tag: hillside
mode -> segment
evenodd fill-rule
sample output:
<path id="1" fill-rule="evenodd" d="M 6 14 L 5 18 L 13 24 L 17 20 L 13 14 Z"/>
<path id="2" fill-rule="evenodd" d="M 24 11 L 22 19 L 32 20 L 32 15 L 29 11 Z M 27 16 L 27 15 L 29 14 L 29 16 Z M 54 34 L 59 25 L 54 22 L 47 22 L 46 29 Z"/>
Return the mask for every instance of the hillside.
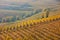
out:
<path id="1" fill-rule="evenodd" d="M 35 20 L 31 20 L 20 23 L 12 24 L 8 26 L 9 25 L 6 25 L 2 27 L 0 27 L 0 40 L 59 40 L 60 38 L 60 15 L 55 15 L 57 16 L 53 16 L 46 18 Z"/>
<path id="2" fill-rule="evenodd" d="M 60 0 L 0 0 L 0 40 L 60 40 Z"/>

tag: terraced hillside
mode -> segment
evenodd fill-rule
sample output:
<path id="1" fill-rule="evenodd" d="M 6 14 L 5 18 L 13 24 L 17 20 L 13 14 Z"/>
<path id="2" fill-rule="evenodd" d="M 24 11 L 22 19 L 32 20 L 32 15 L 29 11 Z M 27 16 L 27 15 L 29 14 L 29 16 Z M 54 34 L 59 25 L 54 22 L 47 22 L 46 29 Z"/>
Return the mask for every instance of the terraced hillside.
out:
<path id="1" fill-rule="evenodd" d="M 6 26 L 0 27 L 0 40 L 60 40 L 60 15 L 54 16 L 48 18 L 38 19 L 38 20 L 31 21 L 31 20 L 29 22 L 24 22 L 25 24 L 22 24 L 22 23 L 17 23 L 18 25 L 14 24 L 14 27 L 13 24 L 10 25 L 9 26 L 7 25 Z M 19 25 L 20 24 L 20 25 Z M 7 27 L 8 26 L 8 27 Z"/>

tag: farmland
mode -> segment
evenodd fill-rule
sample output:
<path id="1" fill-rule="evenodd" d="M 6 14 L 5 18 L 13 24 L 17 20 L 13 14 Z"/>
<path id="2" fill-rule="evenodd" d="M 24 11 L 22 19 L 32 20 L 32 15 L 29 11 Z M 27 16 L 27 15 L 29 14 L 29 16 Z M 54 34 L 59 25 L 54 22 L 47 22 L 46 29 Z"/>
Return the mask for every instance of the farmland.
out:
<path id="1" fill-rule="evenodd" d="M 0 27 L 1 28 L 0 31 L 0 40 L 59 40 L 60 38 L 60 27 L 59 29 L 60 25 L 60 15 L 55 15 L 57 16 L 48 17 L 50 18 L 45 18 L 37 20 L 35 20 L 25 21 L 20 24 L 21 23 L 16 23 L 9 25 L 9 28 L 8 25 L 2 26 L 5 28 Z"/>

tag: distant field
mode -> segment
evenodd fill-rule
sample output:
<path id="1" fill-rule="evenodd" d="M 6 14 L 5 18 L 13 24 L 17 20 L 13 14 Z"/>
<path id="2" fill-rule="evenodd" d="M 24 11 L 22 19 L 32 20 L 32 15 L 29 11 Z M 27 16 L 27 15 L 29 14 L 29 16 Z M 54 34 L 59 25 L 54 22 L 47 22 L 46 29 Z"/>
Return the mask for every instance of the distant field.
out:
<path id="1" fill-rule="evenodd" d="M 53 16 L 54 15 L 60 14 L 60 6 L 59 5 L 53 6 L 53 5 L 50 6 L 49 7 L 43 6 L 43 7 L 41 6 L 40 8 L 38 7 L 33 8 L 34 9 L 29 11 L 29 10 L 2 10 L 2 9 L 0 9 L 0 21 L 1 21 L 1 19 L 3 18 L 3 20 L 6 20 L 7 19 L 10 20 L 12 22 L 15 20 L 15 21 L 18 21 L 16 20 L 16 17 L 18 20 L 24 20 L 25 18 L 31 17 L 31 19 L 37 19 L 40 18 L 44 8 L 45 9 L 45 8 L 49 10 L 49 16 Z M 11 20 L 10 19 L 13 19 L 13 21 Z M 35 17 L 33 18 L 33 17 Z M 11 18 L 9 19 L 9 18 Z M 41 7 L 42 7 L 42 8 Z M 32 17 L 31 16 L 32 16 Z"/>
<path id="2" fill-rule="evenodd" d="M 0 10 L 0 17 L 12 16 L 22 16 L 23 14 L 27 15 L 31 13 L 33 11 L 26 11 L 14 10 Z"/>

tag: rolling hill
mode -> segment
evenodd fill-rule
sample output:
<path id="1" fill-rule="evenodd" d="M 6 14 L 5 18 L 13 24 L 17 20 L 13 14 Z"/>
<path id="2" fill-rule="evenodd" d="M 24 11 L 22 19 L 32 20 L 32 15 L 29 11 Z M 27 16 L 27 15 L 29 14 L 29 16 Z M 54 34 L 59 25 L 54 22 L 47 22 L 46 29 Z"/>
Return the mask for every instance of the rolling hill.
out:
<path id="1" fill-rule="evenodd" d="M 18 23 L 17 23 L 9 25 L 5 25 L 2 27 L 4 28 L 0 27 L 0 40 L 59 40 L 60 38 L 60 27 L 59 29 L 60 25 L 60 15 L 55 15 L 57 16 L 53 16 L 46 18 L 35 20 L 24 21 L 23 23 L 26 23 L 24 24 L 20 23 L 22 24 Z M 9 27 L 8 28 L 8 26 L 9 26 Z"/>

